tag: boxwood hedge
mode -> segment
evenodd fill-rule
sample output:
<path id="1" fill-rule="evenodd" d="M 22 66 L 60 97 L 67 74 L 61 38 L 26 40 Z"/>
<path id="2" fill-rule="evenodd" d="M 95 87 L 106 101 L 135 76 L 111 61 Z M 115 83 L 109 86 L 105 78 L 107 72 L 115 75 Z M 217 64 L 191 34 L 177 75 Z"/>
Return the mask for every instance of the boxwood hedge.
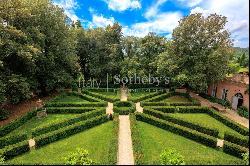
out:
<path id="1" fill-rule="evenodd" d="M 239 136 L 229 132 L 225 132 L 224 135 L 224 140 L 225 140 L 232 143 L 245 147 L 249 147 L 249 136 Z"/>
<path id="2" fill-rule="evenodd" d="M 16 129 L 28 121 L 35 116 L 36 116 L 38 110 L 41 110 L 39 109 L 37 110 L 33 110 L 27 113 L 23 116 L 22 117 L 17 119 L 6 125 L 0 128 L 0 136 L 4 136 L 6 135 L 12 131 Z"/>
<path id="3" fill-rule="evenodd" d="M 94 96 L 92 97 L 98 98 L 105 101 L 112 102 L 119 101 L 120 100 L 119 97 L 115 96 L 113 97 L 104 95 L 99 93 L 93 92 L 86 90 L 83 92 L 89 95 L 90 96 Z"/>
<path id="4" fill-rule="evenodd" d="M 98 116 L 99 116 L 106 113 L 106 109 L 105 108 L 99 109 L 90 112 L 84 113 L 74 118 L 67 120 L 61 121 L 63 122 L 47 124 L 46 126 L 39 127 L 32 129 L 32 137 L 35 137 L 49 132 L 57 130 L 66 126 L 68 126 L 76 123 L 82 121 Z"/>
<path id="5" fill-rule="evenodd" d="M 108 103 L 106 102 L 49 102 L 45 104 L 45 107 L 106 107 Z"/>
<path id="6" fill-rule="evenodd" d="M 27 134 L 16 134 L 18 135 L 8 136 L 7 136 L 0 138 L 0 149 L 6 146 L 12 145 L 17 143 L 19 142 L 23 142 L 21 141 L 27 140 L 28 136 L 27 138 Z"/>
<path id="7" fill-rule="evenodd" d="M 231 143 L 227 141 L 224 141 L 223 150 L 224 152 L 237 157 L 240 158 L 242 158 L 242 154 L 247 152 L 248 150 L 247 148 Z"/>
<path id="8" fill-rule="evenodd" d="M 45 145 L 56 141 L 67 137 L 71 135 L 75 134 L 93 127 L 108 121 L 109 120 L 107 116 L 108 115 L 103 115 L 89 119 L 85 121 L 81 121 L 72 125 L 64 127 L 58 130 L 44 134 L 34 138 L 36 145 L 37 148 L 41 147 Z"/>
<path id="9" fill-rule="evenodd" d="M 191 129 L 175 124 L 171 122 L 166 121 L 156 118 L 155 117 L 140 113 L 137 113 L 136 115 L 136 119 L 150 124 L 158 127 L 169 131 L 180 135 L 184 137 L 188 138 L 205 145 L 211 147 L 216 148 L 217 146 L 217 138 L 207 135 Z"/>
<path id="10" fill-rule="evenodd" d="M 119 114 L 120 115 L 127 115 L 131 113 L 134 113 L 135 111 L 135 107 L 120 107 L 114 106 L 113 108 L 114 112 Z"/>
<path id="11" fill-rule="evenodd" d="M 29 151 L 30 150 L 29 146 L 28 141 L 22 141 L 22 142 L 15 144 L 7 146 L 4 148 L 0 150 L 3 152 L 1 152 L 5 158 L 6 160 L 10 159 L 14 157 L 22 154 Z"/>
<path id="12" fill-rule="evenodd" d="M 92 111 L 99 108 L 103 108 L 101 107 L 47 107 L 46 110 L 47 113 L 54 114 L 71 114 L 73 113 L 78 114 L 86 112 Z"/>
<path id="13" fill-rule="evenodd" d="M 180 118 L 172 117 L 171 115 L 164 113 L 163 113 L 159 111 L 147 108 L 145 108 L 143 112 L 149 115 L 154 116 L 154 117 L 162 119 L 176 124 L 187 127 L 200 132 L 217 138 L 219 133 L 220 132 L 216 129 L 213 129 L 208 127 L 200 126 L 199 124 L 195 124 L 181 119 Z"/>

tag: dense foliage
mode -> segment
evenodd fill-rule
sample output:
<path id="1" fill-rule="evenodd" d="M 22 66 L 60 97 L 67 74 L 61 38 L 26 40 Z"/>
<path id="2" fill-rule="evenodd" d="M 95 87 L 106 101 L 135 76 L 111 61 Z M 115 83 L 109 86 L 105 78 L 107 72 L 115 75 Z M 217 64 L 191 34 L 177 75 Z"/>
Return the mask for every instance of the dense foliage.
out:
<path id="1" fill-rule="evenodd" d="M 160 161 L 161 165 L 185 165 L 185 162 L 183 156 L 178 153 L 178 152 L 173 149 L 166 149 L 161 153 L 160 157 Z"/>
<path id="2" fill-rule="evenodd" d="M 192 89 L 199 91 L 204 91 L 209 84 L 222 79 L 230 72 L 235 72 L 234 68 L 236 63 L 243 67 L 247 67 L 248 54 L 244 52 L 239 52 L 235 53 L 232 48 L 232 43 L 229 32 L 224 27 L 227 21 L 226 17 L 214 14 L 205 17 L 200 14 L 193 14 L 184 18 L 179 21 L 179 25 L 173 30 L 173 38 L 169 40 L 154 33 L 150 33 L 143 37 L 123 36 L 122 31 L 122 26 L 117 23 L 103 27 L 88 29 L 84 29 L 80 21 L 74 22 L 68 18 L 62 8 L 54 4 L 49 0 L 0 0 L 0 103 L 8 102 L 17 103 L 30 98 L 35 94 L 46 93 L 59 88 L 73 88 L 76 92 L 78 83 L 77 78 L 81 77 L 88 81 L 92 77 L 105 82 L 108 73 L 110 82 L 117 75 L 130 77 L 136 75 L 142 78 L 149 75 L 159 77 L 166 76 L 171 77 L 170 84 L 174 87 L 185 85 Z M 99 95 L 98 98 L 107 99 Z"/>
<path id="3" fill-rule="evenodd" d="M 65 157 L 65 164 L 68 165 L 92 165 L 93 162 L 92 159 L 89 158 L 89 154 L 87 150 L 80 148 L 79 149 L 78 147 L 77 152 L 71 153 L 69 156 Z"/>

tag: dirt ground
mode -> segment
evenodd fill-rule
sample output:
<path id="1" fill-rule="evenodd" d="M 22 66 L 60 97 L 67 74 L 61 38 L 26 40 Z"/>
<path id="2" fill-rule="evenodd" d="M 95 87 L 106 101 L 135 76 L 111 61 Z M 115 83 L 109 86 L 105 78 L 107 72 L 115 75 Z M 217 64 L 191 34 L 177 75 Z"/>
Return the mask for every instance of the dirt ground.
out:
<path id="1" fill-rule="evenodd" d="M 4 106 L 4 109 L 8 110 L 10 114 L 7 120 L 0 121 L 0 126 L 1 126 L 5 125 L 18 118 L 19 117 L 23 116 L 26 113 L 32 110 L 32 109 L 37 107 L 38 105 L 37 101 L 40 99 L 41 100 L 44 102 L 54 97 L 58 93 L 54 93 L 44 97 L 36 97 L 20 103 L 15 105 L 13 104 L 9 104 Z"/>

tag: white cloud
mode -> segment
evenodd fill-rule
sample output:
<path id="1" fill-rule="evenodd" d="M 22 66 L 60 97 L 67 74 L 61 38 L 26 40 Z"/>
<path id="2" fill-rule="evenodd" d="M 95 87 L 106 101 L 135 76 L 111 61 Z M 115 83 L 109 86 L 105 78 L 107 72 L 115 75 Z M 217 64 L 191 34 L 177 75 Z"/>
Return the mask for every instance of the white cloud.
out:
<path id="1" fill-rule="evenodd" d="M 150 32 L 154 32 L 158 34 L 172 33 L 172 30 L 178 25 L 178 21 L 182 18 L 182 14 L 179 12 L 165 12 L 167 13 L 162 13 L 158 14 L 152 19 L 145 22 L 137 23 L 134 24 L 130 27 L 127 26 L 123 28 L 123 31 L 124 35 L 130 36 L 132 35 L 140 37 L 142 37 L 146 35 Z"/>
<path id="2" fill-rule="evenodd" d="M 192 7 L 196 6 L 202 2 L 204 0 L 176 0 L 185 6 Z"/>
<path id="3" fill-rule="evenodd" d="M 155 4 L 148 8 L 145 14 L 145 17 L 148 18 L 155 16 L 158 12 L 158 10 L 159 6 L 166 2 L 168 0 L 157 0 L 157 2 Z"/>
<path id="4" fill-rule="evenodd" d="M 113 25 L 115 21 L 116 20 L 112 17 L 108 18 L 103 17 L 102 15 L 98 15 L 94 14 L 92 17 L 92 22 L 90 23 L 90 27 L 105 27 L 109 25 Z"/>
<path id="5" fill-rule="evenodd" d="M 134 9 L 141 8 L 141 4 L 140 4 L 139 0 L 102 0 L 108 4 L 108 8 L 112 10 L 121 12 L 126 10 L 129 9 Z"/>
<path id="6" fill-rule="evenodd" d="M 76 0 L 55 0 L 54 3 L 54 4 L 59 6 L 60 7 L 64 9 L 66 15 L 73 21 L 79 20 L 78 16 L 76 15 L 74 10 L 79 7 L 79 6 Z"/>
<path id="7" fill-rule="evenodd" d="M 234 39 L 234 46 L 247 47 L 249 46 L 249 1 L 247 0 L 236 0 L 238 1 L 232 0 L 219 0 L 221 1 L 215 0 L 212 0 L 208 1 L 204 1 L 204 2 L 200 4 L 200 6 L 195 8 L 191 10 L 191 13 L 203 13 L 205 16 L 212 13 L 216 13 L 227 17 L 228 23 L 227 21 L 226 27 L 231 33 L 231 38 Z"/>

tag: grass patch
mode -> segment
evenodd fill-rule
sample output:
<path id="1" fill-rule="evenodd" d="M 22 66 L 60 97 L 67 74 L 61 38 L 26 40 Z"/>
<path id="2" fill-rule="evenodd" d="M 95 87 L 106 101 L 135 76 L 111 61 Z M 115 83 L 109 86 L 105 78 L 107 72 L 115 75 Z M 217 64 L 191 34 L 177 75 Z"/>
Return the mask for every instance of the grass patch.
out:
<path id="1" fill-rule="evenodd" d="M 118 97 L 117 92 L 94 92 L 97 93 L 104 95 L 108 97 L 117 97 L 117 95 Z"/>
<path id="2" fill-rule="evenodd" d="M 41 127 L 46 125 L 47 124 L 56 123 L 64 120 L 73 118 L 77 116 L 77 114 L 48 114 L 48 116 L 43 118 L 39 119 L 36 117 L 34 117 L 23 125 L 16 129 L 7 135 L 11 135 L 27 133 L 29 137 L 31 134 L 31 130 L 37 127 Z"/>
<path id="3" fill-rule="evenodd" d="M 176 117 L 189 122 L 201 125 L 201 126 L 205 126 L 211 128 L 218 129 L 219 131 L 219 138 L 223 138 L 225 132 L 230 132 L 240 136 L 242 134 L 240 134 L 234 130 L 225 125 L 212 117 L 206 114 L 202 114 L 198 113 L 193 114 L 175 113 L 173 114 L 168 114 L 174 117 Z"/>
<path id="4" fill-rule="evenodd" d="M 159 159 L 160 161 L 160 153 L 166 148 L 173 148 L 177 150 L 180 154 L 184 156 L 186 164 L 191 165 L 195 165 L 199 164 L 206 165 L 210 164 L 223 165 L 230 165 L 237 164 L 235 165 L 243 164 L 243 161 L 240 159 L 224 153 L 223 152 L 203 145 L 196 142 L 183 137 L 153 126 L 143 122 L 138 122 L 138 127 L 140 132 L 141 138 L 143 156 L 143 164 L 160 164 Z"/>
<path id="5" fill-rule="evenodd" d="M 7 162 L 7 164 L 40 164 L 38 165 L 45 164 L 54 164 L 63 165 L 64 163 L 63 158 L 67 156 L 72 152 L 75 152 L 77 148 L 82 148 L 87 149 L 89 153 L 89 157 L 99 164 L 109 164 L 110 158 L 109 150 L 109 146 L 111 142 L 110 138 L 112 137 L 113 121 L 108 122 L 88 130 L 56 142 L 50 144 L 41 148 L 36 150 L 32 150 L 32 151 L 25 154 L 17 157 Z"/>

